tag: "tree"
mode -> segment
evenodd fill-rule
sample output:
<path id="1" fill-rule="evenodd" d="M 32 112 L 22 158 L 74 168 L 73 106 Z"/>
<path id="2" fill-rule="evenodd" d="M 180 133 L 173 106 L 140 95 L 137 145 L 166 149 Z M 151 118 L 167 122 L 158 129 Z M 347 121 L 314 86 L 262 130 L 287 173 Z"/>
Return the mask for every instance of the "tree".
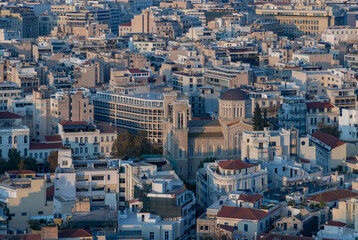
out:
<path id="1" fill-rule="evenodd" d="M 48 157 L 47 156 L 47 161 L 49 165 L 49 170 L 52 172 L 54 172 L 58 165 L 58 151 L 52 151 Z"/>
<path id="2" fill-rule="evenodd" d="M 262 123 L 263 127 L 264 128 L 265 128 L 269 127 L 269 123 L 267 115 L 267 109 L 264 109 L 263 114 L 263 125 Z"/>
<path id="3" fill-rule="evenodd" d="M 23 159 L 24 161 L 26 171 L 27 170 L 36 171 L 38 167 L 37 166 L 37 161 L 33 158 L 28 157 Z"/>
<path id="4" fill-rule="evenodd" d="M 147 138 L 144 131 L 137 134 L 127 132 L 123 134 L 119 134 L 113 144 L 113 153 L 115 157 L 126 158 L 138 158 L 145 154 L 162 154 L 162 150 L 160 146 L 150 143 Z"/>
<path id="5" fill-rule="evenodd" d="M 340 136 L 341 132 L 339 131 L 338 126 L 332 125 L 334 126 L 330 125 L 325 125 L 321 123 L 319 123 L 318 126 L 319 130 L 323 132 L 327 133 L 334 136 L 338 138 L 340 138 Z"/>
<path id="6" fill-rule="evenodd" d="M 8 170 L 17 170 L 22 158 L 21 157 L 20 152 L 15 148 L 13 148 L 9 150 L 8 157 Z"/>
<path id="7" fill-rule="evenodd" d="M 6 160 L 2 158 L 0 158 L 0 174 L 4 174 L 6 170 L 7 171 L 8 169 L 8 165 Z"/>
<path id="8" fill-rule="evenodd" d="M 254 111 L 254 114 L 252 118 L 253 128 L 254 131 L 258 131 L 262 130 L 262 123 L 263 121 L 261 109 L 258 103 L 256 103 Z"/>

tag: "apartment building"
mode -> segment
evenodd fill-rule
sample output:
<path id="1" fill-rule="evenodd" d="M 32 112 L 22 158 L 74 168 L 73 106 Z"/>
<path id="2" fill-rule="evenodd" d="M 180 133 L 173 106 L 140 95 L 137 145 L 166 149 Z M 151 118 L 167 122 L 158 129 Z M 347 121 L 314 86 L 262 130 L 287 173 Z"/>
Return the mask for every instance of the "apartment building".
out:
<path id="1" fill-rule="evenodd" d="M 253 82 L 253 73 L 250 68 L 246 66 L 224 65 L 219 65 L 205 71 L 204 76 L 204 82 L 206 86 L 214 86 L 217 92 L 223 92 L 231 88 L 239 88 L 243 85 L 247 85 Z"/>
<path id="2" fill-rule="evenodd" d="M 273 161 L 275 157 L 280 157 L 290 159 L 294 159 L 297 155 L 297 140 L 297 131 L 289 129 L 271 130 L 266 129 L 263 131 L 253 131 L 243 132 L 241 148 L 241 159 L 248 159 L 251 161 L 259 163 L 268 163 Z"/>
<path id="3" fill-rule="evenodd" d="M 91 156 L 95 156 L 110 157 L 112 153 L 112 147 L 113 143 L 117 137 L 117 135 L 124 132 L 124 129 L 119 129 L 107 123 L 99 123 L 95 125 L 82 121 L 62 121 L 58 123 L 59 134 L 61 137 L 63 145 L 72 148 L 74 151 L 73 156 L 85 158 Z"/>
<path id="4" fill-rule="evenodd" d="M 319 129 L 320 126 L 338 126 L 338 122 L 340 113 L 339 108 L 335 107 L 332 103 L 328 102 L 319 102 L 314 101 L 310 102 L 306 102 L 307 115 L 306 122 L 306 133 L 311 134 Z"/>
<path id="5" fill-rule="evenodd" d="M 71 150 L 62 148 L 59 152 L 59 165 L 55 173 L 55 183 L 53 211 L 55 215 L 71 216 L 74 212 L 89 212 L 94 209 L 107 207 L 114 212 L 125 207 L 125 177 L 122 166 L 121 160 L 112 160 L 88 159 L 85 161 L 81 160 L 75 161 L 71 155 Z"/>
<path id="6" fill-rule="evenodd" d="M 317 131 L 312 134 L 308 135 L 310 144 L 315 146 L 315 155 L 314 164 L 322 168 L 322 171 L 326 173 L 331 171 L 334 169 L 343 168 L 343 161 L 347 158 L 346 147 L 346 143 L 331 135 L 321 131 Z"/>
<path id="7" fill-rule="evenodd" d="M 341 109 L 355 109 L 357 105 L 357 99 L 356 90 L 352 87 L 349 87 L 345 88 L 330 88 L 326 89 L 327 95 L 332 103 L 337 107 Z"/>
<path id="8" fill-rule="evenodd" d="M 234 192 L 223 196 L 210 206 L 206 210 L 197 220 L 197 239 L 204 239 L 209 236 L 209 237 L 223 239 L 233 239 L 237 238 L 247 240 L 254 239 L 262 233 L 268 231 L 280 216 L 280 206 L 274 201 L 271 202 L 264 199 L 261 194 L 246 195 L 241 192 Z"/>
<path id="9" fill-rule="evenodd" d="M 52 214 L 53 203 L 52 196 L 49 194 L 53 185 L 53 183 L 49 182 L 46 176 L 36 176 L 35 172 L 27 170 L 8 171 L 0 183 L 0 201 L 6 205 L 10 212 L 11 220 L 9 224 L 10 230 L 12 233 L 23 232 L 29 229 L 29 222 L 30 217 L 44 217 Z"/>
<path id="10" fill-rule="evenodd" d="M 197 171 L 197 200 L 200 207 L 204 209 L 212 204 L 222 196 L 230 193 L 234 191 L 245 190 L 253 190 L 259 192 L 263 191 L 267 188 L 268 180 L 268 174 L 266 170 L 261 169 L 260 165 L 249 164 L 241 161 L 241 160 L 226 160 L 222 161 L 217 161 L 213 163 L 205 163 L 203 168 Z"/>
<path id="11" fill-rule="evenodd" d="M 10 100 L 16 98 L 21 97 L 22 95 L 22 91 L 18 84 L 12 82 L 8 82 L 7 81 L 3 82 L 0 82 L 0 111 L 8 111 L 6 110 L 10 109 Z"/>
<path id="12" fill-rule="evenodd" d="M 93 100 L 94 108 L 94 116 L 96 121 L 108 122 L 117 127 L 127 129 L 130 131 L 135 132 L 144 131 L 151 142 L 161 144 L 163 141 L 163 117 L 164 113 L 163 100 L 164 102 L 163 94 L 154 92 L 140 93 L 134 93 L 126 95 L 118 94 L 111 92 L 106 92 L 97 92 Z"/>
<path id="13" fill-rule="evenodd" d="M 342 109 L 341 114 L 339 117 L 339 130 L 341 133 L 340 139 L 345 140 L 354 139 L 358 137 L 358 125 L 357 118 L 358 110 L 356 109 Z"/>
<path id="14" fill-rule="evenodd" d="M 4 111 L 6 112 L 0 112 L 0 157 L 7 159 L 8 154 L 9 150 L 15 148 L 19 151 L 22 156 L 28 156 L 29 150 L 30 135 L 30 131 L 28 127 L 23 125 L 21 116 L 10 112 Z"/>
<path id="15" fill-rule="evenodd" d="M 62 121 L 85 121 L 91 123 L 94 121 L 94 109 L 91 92 L 87 89 L 81 88 L 79 89 L 65 90 L 61 91 L 57 91 L 55 94 L 51 95 L 50 105 L 52 122 L 53 131 L 58 134 L 58 123 Z"/>
<path id="16" fill-rule="evenodd" d="M 347 26 L 336 26 L 334 27 L 330 27 L 325 29 L 321 36 L 323 41 L 327 42 L 333 45 L 336 45 L 340 43 L 355 43 L 358 39 L 358 29 Z"/>
<path id="17" fill-rule="evenodd" d="M 282 128 L 289 129 L 293 127 L 299 130 L 299 135 L 304 135 L 306 132 L 306 105 L 305 100 L 304 98 L 296 97 L 285 97 L 281 106 L 281 109 L 279 110 L 278 121 L 279 128 Z"/>
<path id="18" fill-rule="evenodd" d="M 331 26 L 340 25 L 341 21 L 343 20 L 343 16 L 340 16 L 339 11 L 333 7 L 320 8 L 316 5 L 299 5 L 293 6 L 293 8 L 291 4 L 280 4 L 268 3 L 257 6 L 255 12 L 260 18 L 264 22 L 279 22 L 283 29 L 283 33 L 281 34 L 288 35 L 296 36 L 307 35 L 311 35 L 318 36 L 327 28 Z"/>

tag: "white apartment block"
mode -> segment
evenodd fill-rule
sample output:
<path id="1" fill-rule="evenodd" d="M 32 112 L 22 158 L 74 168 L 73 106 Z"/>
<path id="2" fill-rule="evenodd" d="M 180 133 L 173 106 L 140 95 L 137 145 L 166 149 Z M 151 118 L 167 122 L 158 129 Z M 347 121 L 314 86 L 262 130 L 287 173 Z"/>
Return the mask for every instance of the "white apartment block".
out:
<path id="1" fill-rule="evenodd" d="M 341 43 L 353 43 L 357 42 L 358 38 L 358 29 L 356 28 L 352 28 L 348 26 L 331 26 L 333 27 L 326 28 L 322 34 L 322 40 L 331 44 L 334 45 Z"/>
<path id="2" fill-rule="evenodd" d="M 63 149 L 59 151 L 59 165 L 55 173 L 54 211 L 54 214 L 72 215 L 72 209 L 65 206 L 69 204 L 73 207 L 77 201 L 82 201 L 88 199 L 90 204 L 90 209 L 107 206 L 113 211 L 124 209 L 125 193 L 125 177 L 124 172 L 121 172 L 122 161 L 116 160 L 107 161 L 101 160 L 85 160 L 73 161 L 71 154 L 71 150 L 67 149 Z"/>
<path id="3" fill-rule="evenodd" d="M 341 139 L 345 140 L 358 138 L 358 109 L 342 109 L 341 117 L 340 115 L 339 118 L 339 130 L 341 133 Z"/>
<path id="4" fill-rule="evenodd" d="M 263 131 L 253 131 L 243 132 L 243 135 L 241 147 L 241 159 L 249 159 L 256 162 L 265 163 L 273 161 L 276 156 L 282 157 L 291 158 L 291 155 L 297 153 L 297 141 L 296 143 L 297 132 L 289 129 L 272 130 L 272 131 L 266 129 Z"/>

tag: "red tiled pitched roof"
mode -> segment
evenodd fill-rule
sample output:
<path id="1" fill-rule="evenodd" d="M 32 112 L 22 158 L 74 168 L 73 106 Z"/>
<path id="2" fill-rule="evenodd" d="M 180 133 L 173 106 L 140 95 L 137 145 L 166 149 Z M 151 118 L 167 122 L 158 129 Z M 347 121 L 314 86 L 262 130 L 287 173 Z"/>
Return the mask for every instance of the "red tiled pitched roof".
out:
<path id="1" fill-rule="evenodd" d="M 328 102 L 307 102 L 306 104 L 306 108 L 309 109 L 327 108 L 334 108 L 334 105 L 332 103 Z"/>
<path id="2" fill-rule="evenodd" d="M 47 135 L 49 136 L 45 136 L 45 141 L 48 142 L 61 142 L 62 140 L 61 136 L 59 135 Z"/>
<path id="3" fill-rule="evenodd" d="M 309 196 L 309 199 L 316 202 L 329 202 L 346 199 L 358 197 L 358 193 L 353 192 L 345 189 L 338 189 L 336 190 L 318 193 L 313 195 Z"/>
<path id="4" fill-rule="evenodd" d="M 325 224 L 323 225 L 334 226 L 340 227 L 344 227 L 348 224 L 342 222 L 336 221 L 329 221 Z"/>
<path id="5" fill-rule="evenodd" d="M 241 194 L 240 194 L 239 199 L 240 200 L 244 201 L 245 202 L 255 203 L 256 202 L 263 198 L 264 197 L 260 194 L 249 195 Z"/>
<path id="6" fill-rule="evenodd" d="M 22 117 L 20 115 L 16 114 L 6 111 L 4 112 L 0 112 L 0 119 L 21 119 Z"/>
<path id="7" fill-rule="evenodd" d="M 30 143 L 30 150 L 47 149 L 59 149 L 63 146 L 62 143 L 62 142 L 58 143 Z"/>
<path id="8" fill-rule="evenodd" d="M 241 161 L 242 160 L 229 160 L 227 161 L 222 161 L 218 162 L 218 164 L 222 169 L 229 170 L 236 170 L 243 169 L 255 166 L 256 165 L 246 163 Z"/>
<path id="9" fill-rule="evenodd" d="M 88 237 L 92 237 L 92 235 L 90 233 L 83 229 L 67 229 L 65 230 L 60 230 L 58 233 L 58 237 L 61 238 L 77 238 Z"/>
<path id="10" fill-rule="evenodd" d="M 259 220 L 265 217 L 268 213 L 265 211 L 256 209 L 240 207 L 223 206 L 218 213 L 217 218 L 229 218 L 240 219 L 255 220 Z"/>
<path id="11" fill-rule="evenodd" d="M 344 145 L 345 143 L 334 136 L 324 132 L 320 131 L 317 131 L 310 135 L 313 137 L 329 146 L 333 149 L 340 146 Z"/>

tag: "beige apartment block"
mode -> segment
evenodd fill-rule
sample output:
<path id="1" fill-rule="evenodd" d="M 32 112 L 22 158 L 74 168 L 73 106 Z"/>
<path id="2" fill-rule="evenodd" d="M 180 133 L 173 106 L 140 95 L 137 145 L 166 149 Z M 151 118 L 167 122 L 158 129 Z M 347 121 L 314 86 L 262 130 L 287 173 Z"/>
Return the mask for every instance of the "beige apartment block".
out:
<path id="1" fill-rule="evenodd" d="M 47 195 L 46 193 L 51 186 L 47 181 L 46 177 L 36 177 L 34 172 L 26 170 L 20 171 L 10 171 L 9 174 L 16 176 L 16 181 L 13 181 L 11 177 L 7 182 L 0 183 L 0 199 L 5 202 L 10 211 L 11 220 L 10 223 L 10 229 L 15 230 L 25 230 L 29 228 L 28 221 L 30 217 L 52 215 L 52 199 L 47 199 Z"/>

